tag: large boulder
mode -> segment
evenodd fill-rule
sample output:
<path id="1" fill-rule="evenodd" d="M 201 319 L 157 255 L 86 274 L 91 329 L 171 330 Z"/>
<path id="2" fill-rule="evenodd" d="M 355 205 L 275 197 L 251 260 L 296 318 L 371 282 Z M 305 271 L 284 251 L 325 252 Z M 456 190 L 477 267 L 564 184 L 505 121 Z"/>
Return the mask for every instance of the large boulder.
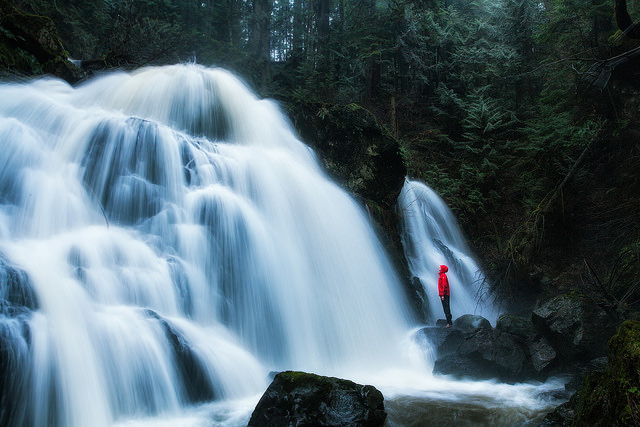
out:
<path id="1" fill-rule="evenodd" d="M 473 332 L 479 329 L 491 329 L 492 327 L 490 323 L 487 319 L 483 317 L 478 315 L 465 314 L 454 320 L 453 327 L 465 333 Z"/>
<path id="2" fill-rule="evenodd" d="M 496 329 L 501 331 L 510 335 L 520 342 L 528 356 L 533 370 L 539 378 L 543 378 L 545 373 L 549 372 L 556 364 L 557 358 L 557 353 L 549 341 L 544 337 L 538 334 L 532 322 L 530 317 L 517 316 L 509 314 L 504 314 L 499 317 L 496 324 Z"/>
<path id="3" fill-rule="evenodd" d="M 482 327 L 461 337 L 459 332 L 454 331 L 445 340 L 439 349 L 439 353 L 447 353 L 437 359 L 434 365 L 434 373 L 451 375 L 458 377 L 476 379 L 497 379 L 508 382 L 520 381 L 528 378 L 531 373 L 530 364 L 525 351 L 517 340 L 511 335 L 496 329 Z M 451 351 L 456 342 L 460 342 L 458 347 Z"/>
<path id="4" fill-rule="evenodd" d="M 380 391 L 369 385 L 360 385 L 348 380 L 299 372 L 287 371 L 278 373 L 259 401 L 251 416 L 248 426 L 256 427 L 263 426 L 365 426 L 369 427 L 383 426 L 387 415 L 384 409 L 384 398 Z"/>
<path id="5" fill-rule="evenodd" d="M 536 331 L 530 318 L 508 314 L 503 314 L 498 319 L 496 323 L 496 329 L 503 331 L 521 339 L 525 342 L 533 340 L 536 334 Z"/>
<path id="6" fill-rule="evenodd" d="M 616 323 L 615 317 L 593 300 L 585 296 L 579 295 L 560 295 L 549 300 L 532 312 L 532 322 L 540 334 L 548 339 L 550 343 L 561 358 L 566 361 L 586 361 L 606 355 L 607 351 L 606 345 L 607 341 L 615 332 Z"/>

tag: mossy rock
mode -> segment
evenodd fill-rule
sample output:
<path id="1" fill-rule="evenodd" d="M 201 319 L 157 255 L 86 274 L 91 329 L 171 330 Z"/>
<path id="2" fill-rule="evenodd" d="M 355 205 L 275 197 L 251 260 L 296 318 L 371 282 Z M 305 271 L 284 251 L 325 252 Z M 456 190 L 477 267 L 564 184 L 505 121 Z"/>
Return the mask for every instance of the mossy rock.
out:
<path id="1" fill-rule="evenodd" d="M 606 372 L 594 372 L 586 378 L 583 386 L 576 396 L 576 416 L 573 425 L 610 426 L 621 426 L 640 425 L 640 322 L 635 320 L 627 320 L 620 327 L 617 333 L 609 341 L 610 354 Z"/>
<path id="2" fill-rule="evenodd" d="M 278 373 L 258 403 L 248 424 L 253 427 L 266 426 L 355 426 L 383 427 L 387 415 L 384 409 L 384 397 L 375 387 L 368 385 L 360 385 L 348 380 L 302 372 L 287 371 Z"/>
<path id="3" fill-rule="evenodd" d="M 297 129 L 305 142 L 312 146 L 330 175 L 349 191 L 367 200 L 373 201 L 376 206 L 384 209 L 395 206 L 398 195 L 403 185 L 406 174 L 398 143 L 370 111 L 355 103 L 345 104 L 310 103 L 296 105 L 290 112 Z"/>
<path id="4" fill-rule="evenodd" d="M 64 79 L 71 83 L 78 82 L 84 75 L 81 70 L 69 61 L 55 25 L 51 19 L 47 17 L 25 13 L 13 7 L 3 7 L 0 11 L 0 70 L 11 73 L 28 76 L 50 74 Z"/>

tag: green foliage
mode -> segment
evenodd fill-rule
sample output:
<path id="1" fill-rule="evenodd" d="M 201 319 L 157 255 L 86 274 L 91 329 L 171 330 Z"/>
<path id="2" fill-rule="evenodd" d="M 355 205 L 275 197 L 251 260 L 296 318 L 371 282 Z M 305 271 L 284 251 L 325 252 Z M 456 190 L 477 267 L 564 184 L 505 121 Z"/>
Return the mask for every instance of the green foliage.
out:
<path id="1" fill-rule="evenodd" d="M 633 240 L 620 249 L 606 282 L 607 287 L 609 291 L 623 307 L 636 307 L 640 300 L 640 240 Z"/>

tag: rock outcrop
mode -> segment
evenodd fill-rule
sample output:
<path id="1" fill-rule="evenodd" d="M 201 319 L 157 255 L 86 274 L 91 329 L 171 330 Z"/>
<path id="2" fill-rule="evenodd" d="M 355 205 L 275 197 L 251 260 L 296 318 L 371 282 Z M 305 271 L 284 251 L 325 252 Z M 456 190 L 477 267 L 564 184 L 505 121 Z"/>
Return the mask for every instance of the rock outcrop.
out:
<path id="1" fill-rule="evenodd" d="M 585 296 L 572 294 L 554 297 L 533 311 L 532 321 L 540 335 L 546 337 L 560 357 L 565 361 L 587 361 L 607 354 L 607 340 L 615 333 L 616 323 L 615 316 L 609 313 L 595 301 Z"/>
<path id="2" fill-rule="evenodd" d="M 567 383 L 567 390 L 576 390 L 588 374 L 601 368 L 605 362 L 607 340 L 615 331 L 616 317 L 595 301 L 584 296 L 571 294 L 558 296 L 540 305 L 529 318 L 510 315 L 501 315 L 493 329 L 487 320 L 479 316 L 465 315 L 455 320 L 452 329 L 424 328 L 422 334 L 437 350 L 433 373 L 452 375 L 457 377 L 473 379 L 485 379 L 494 378 L 507 383 L 534 379 L 543 381 L 550 376 L 560 374 L 572 376 L 572 380 Z"/>
<path id="3" fill-rule="evenodd" d="M 47 17 L 24 13 L 14 7 L 3 5 L 0 9 L 0 70 L 8 73 L 26 76 L 34 76 L 46 74 L 50 74 L 64 79 L 70 83 L 75 83 L 85 76 L 82 70 L 69 61 L 55 25 L 51 19 Z"/>
<path id="4" fill-rule="evenodd" d="M 300 372 L 287 371 L 278 373 L 258 403 L 251 417 L 248 425 L 253 427 L 268 426 L 355 426 L 370 427 L 383 426 L 386 418 L 383 395 L 374 386 L 357 384 L 352 381 Z"/>
<path id="5" fill-rule="evenodd" d="M 501 330 L 492 328 L 488 320 L 478 316 L 466 315 L 455 320 L 453 329 L 437 348 L 438 358 L 434 365 L 434 373 L 453 375 L 460 378 L 481 379 L 489 379 L 494 378 L 508 382 L 520 381 L 532 375 L 527 352 L 517 337 Z"/>

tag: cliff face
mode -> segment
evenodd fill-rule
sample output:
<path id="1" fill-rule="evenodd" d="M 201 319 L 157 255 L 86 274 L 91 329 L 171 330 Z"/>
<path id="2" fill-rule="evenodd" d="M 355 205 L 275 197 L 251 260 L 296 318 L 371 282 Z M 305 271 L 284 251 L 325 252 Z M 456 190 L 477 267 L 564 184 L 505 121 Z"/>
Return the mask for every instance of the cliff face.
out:
<path id="1" fill-rule="evenodd" d="M 379 226 L 379 234 L 402 277 L 409 279 L 398 230 L 399 221 L 396 211 L 396 203 L 407 174 L 399 143 L 377 120 L 374 114 L 356 104 L 339 105 L 333 104 L 306 103 L 301 105 L 289 106 L 288 114 L 304 142 L 310 145 L 316 153 L 320 162 L 331 177 L 363 204 L 372 218 Z"/>
<path id="2" fill-rule="evenodd" d="M 67 55 L 53 21 L 47 17 L 28 14 L 9 6 L 1 6 L 0 11 L 0 70 L 8 74 L 27 76 L 50 74 L 60 77 L 71 83 L 79 81 L 83 76 L 83 72 L 67 59 Z"/>

